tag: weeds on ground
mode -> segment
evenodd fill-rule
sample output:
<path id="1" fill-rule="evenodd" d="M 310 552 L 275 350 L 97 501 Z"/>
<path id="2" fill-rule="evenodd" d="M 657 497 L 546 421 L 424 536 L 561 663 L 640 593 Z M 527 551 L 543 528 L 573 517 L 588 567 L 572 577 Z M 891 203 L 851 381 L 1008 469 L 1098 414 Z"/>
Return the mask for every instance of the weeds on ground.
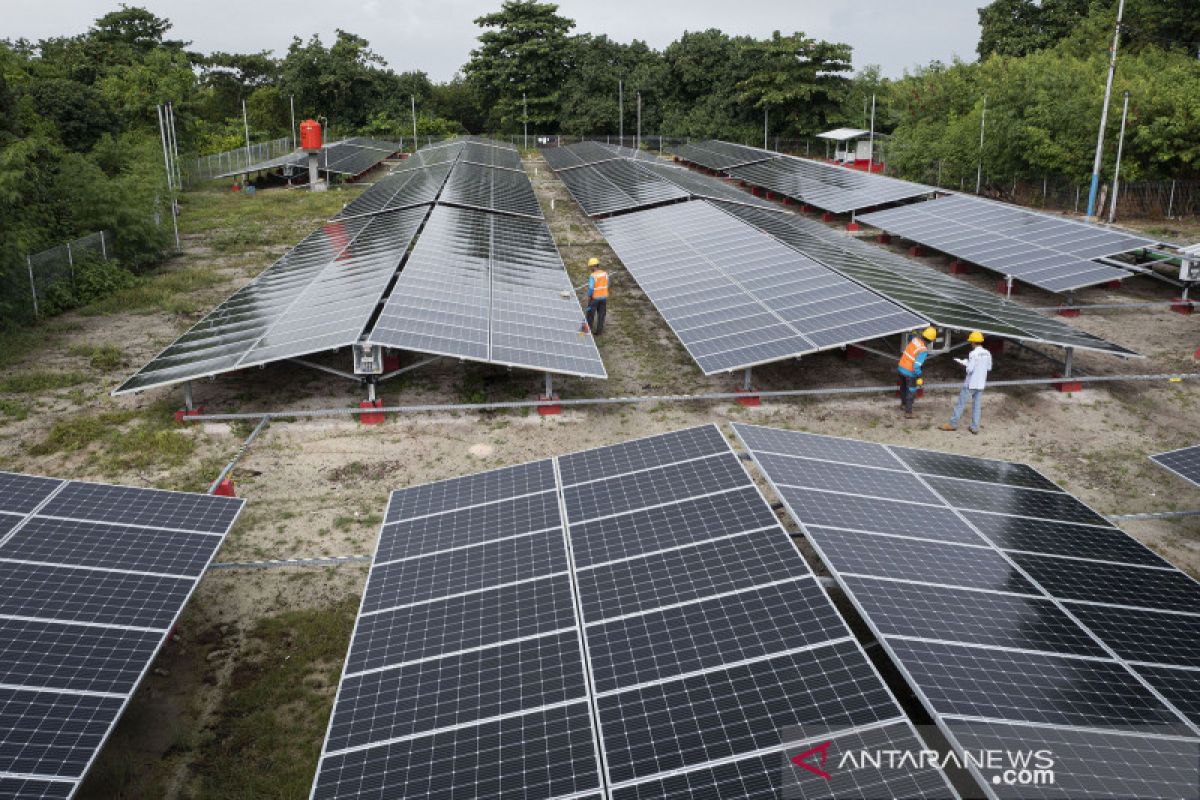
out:
<path id="1" fill-rule="evenodd" d="M 160 404 L 143 411 L 131 410 L 108 411 L 97 414 L 78 414 L 61 418 L 54 423 L 41 441 L 27 446 L 28 454 L 38 456 L 86 452 L 90 463 L 108 476 L 153 467 L 178 467 L 187 462 L 196 449 L 196 438 L 192 432 L 177 427 L 168 411 Z"/>
<path id="2" fill-rule="evenodd" d="M 308 796 L 339 675 L 357 609 L 358 598 L 348 598 L 330 607 L 285 613 L 259 621 L 249 633 L 249 650 L 238 662 L 217 713 L 212 732 L 199 749 L 195 763 L 202 780 L 199 795 L 214 800 L 241 798 L 292 798 Z"/>
<path id="3" fill-rule="evenodd" d="M 0 378 L 0 394 L 31 394 L 71 387 L 89 381 L 89 376 L 83 373 L 71 371 L 27 371 Z"/>
<path id="4" fill-rule="evenodd" d="M 18 421 L 26 419 L 30 409 L 28 405 L 12 400 L 0 398 L 0 426 L 11 421 Z"/>
<path id="5" fill-rule="evenodd" d="M 99 345 L 76 345 L 69 350 L 72 355 L 87 359 L 92 368 L 103 371 L 114 370 L 124 365 L 124 354 L 118 346 L 107 343 Z"/>
<path id="6" fill-rule="evenodd" d="M 186 269 L 163 271 L 140 278 L 135 285 L 116 292 L 81 309 L 80 314 L 95 316 L 122 313 L 148 313 L 162 311 L 173 314 L 191 314 L 211 306 L 210 300 L 191 297 L 194 293 L 226 283 L 227 279 L 214 267 L 190 267 Z"/>

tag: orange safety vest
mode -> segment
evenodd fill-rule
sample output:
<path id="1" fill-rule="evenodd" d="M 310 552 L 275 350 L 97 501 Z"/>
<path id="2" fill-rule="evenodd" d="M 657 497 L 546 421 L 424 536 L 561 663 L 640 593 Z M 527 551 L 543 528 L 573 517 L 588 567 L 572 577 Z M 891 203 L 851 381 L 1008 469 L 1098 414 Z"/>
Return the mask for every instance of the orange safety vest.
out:
<path id="1" fill-rule="evenodd" d="M 607 299 L 608 295 L 609 282 L 607 273 L 603 271 L 597 271 L 593 273 L 593 282 L 592 299 Z"/>
<path id="2" fill-rule="evenodd" d="M 898 364 L 900 368 L 910 371 L 915 371 L 916 359 L 919 355 L 927 350 L 925 342 L 919 337 L 913 337 L 905 349 L 900 359 Z"/>

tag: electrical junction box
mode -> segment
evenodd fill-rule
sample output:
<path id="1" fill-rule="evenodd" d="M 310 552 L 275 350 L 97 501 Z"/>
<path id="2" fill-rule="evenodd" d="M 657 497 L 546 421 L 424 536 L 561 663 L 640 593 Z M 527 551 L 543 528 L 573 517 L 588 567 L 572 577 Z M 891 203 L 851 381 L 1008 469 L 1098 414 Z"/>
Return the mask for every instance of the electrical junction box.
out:
<path id="1" fill-rule="evenodd" d="M 378 375 L 383 373 L 383 348 L 375 345 L 364 343 L 356 343 L 353 347 L 354 371 L 355 375 Z"/>
<path id="2" fill-rule="evenodd" d="M 1195 282 L 1200 281 L 1200 243 L 1180 249 L 1183 254 L 1180 268 L 1179 279 L 1184 282 Z"/>

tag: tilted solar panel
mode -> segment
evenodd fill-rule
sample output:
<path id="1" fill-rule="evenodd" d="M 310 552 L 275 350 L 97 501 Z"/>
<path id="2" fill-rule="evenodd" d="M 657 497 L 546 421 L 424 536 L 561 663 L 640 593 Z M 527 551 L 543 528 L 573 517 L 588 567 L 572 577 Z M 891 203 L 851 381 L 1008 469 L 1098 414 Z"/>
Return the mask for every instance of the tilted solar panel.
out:
<path id="1" fill-rule="evenodd" d="M 1063 292 L 1129 277 L 1128 271 L 1094 262 L 1090 259 L 1114 255 L 1155 245 L 1151 239 L 1074 220 L 1049 215 L 990 200 L 957 194 L 858 216 L 860 221 L 1052 292 Z"/>
<path id="2" fill-rule="evenodd" d="M 631 161 L 614 155 L 611 159 L 562 171 L 557 174 L 588 216 L 597 216 L 685 199 L 689 196 L 686 191 L 653 175 Z"/>
<path id="3" fill-rule="evenodd" d="M 368 339 L 378 345 L 567 374 L 606 377 L 591 334 L 582 331 L 584 318 L 553 240 L 544 221 L 439 205 L 431 215 Z"/>
<path id="4" fill-rule="evenodd" d="M 1190 645 L 1200 627 L 1200 583 L 1174 568 L 1028 466 L 735 423 L 734 430 L 785 505 L 952 743 L 973 750 L 1048 749 L 1054 761 L 1050 781 L 1018 783 L 987 763 L 970 769 L 990 797 L 1175 797 L 1195 789 L 1200 748 L 1200 718 L 1191 710 L 1200 694 L 1200 652 Z M 1132 750 L 1150 771 L 1115 769 L 1109 754 Z"/>
<path id="5" fill-rule="evenodd" d="M 0 474 L 0 796 L 18 798 L 73 796 L 243 506 L 240 499 L 58 480 L 11 473 Z"/>
<path id="6" fill-rule="evenodd" d="M 344 207 L 333 219 L 343 219 L 401 209 L 434 202 L 442 188 L 452 168 L 452 163 L 441 163 L 425 168 L 413 166 L 395 171 L 377 182 Z"/>
<path id="7" fill-rule="evenodd" d="M 680 159 L 712 170 L 725 171 L 733 167 L 779 158 L 779 154 L 761 149 L 739 145 L 735 145 L 717 140 L 706 140 L 678 146 L 671 148 L 671 152 Z"/>
<path id="8" fill-rule="evenodd" d="M 1198 445 L 1149 456 L 1152 461 L 1182 478 L 1196 485 L 1200 485 L 1200 445 Z"/>
<path id="9" fill-rule="evenodd" d="M 360 137 L 352 137 L 348 139 L 326 143 L 318 154 L 318 170 L 329 174 L 358 175 L 377 165 L 400 149 L 399 144 Z M 270 170 L 285 167 L 293 171 L 301 172 L 307 169 L 308 151 L 297 150 L 283 156 L 254 163 L 216 176 L 222 178 L 253 172 Z"/>
<path id="10" fill-rule="evenodd" d="M 932 187 L 800 157 L 782 156 L 774 160 L 729 168 L 728 174 L 742 181 L 835 213 L 845 213 L 859 209 L 931 194 L 936 190 Z"/>
<path id="11" fill-rule="evenodd" d="M 642 161 L 637 166 L 659 178 L 676 186 L 693 197 L 753 206 L 775 213 L 783 214 L 787 211 L 778 205 L 742 190 L 718 178 L 705 175 L 684 168 L 673 166 L 661 161 L 652 162 Z"/>
<path id="12" fill-rule="evenodd" d="M 788 248 L 770 236 L 700 200 L 602 220 L 597 224 L 619 257 L 706 375 L 739 369 L 906 331 L 926 324 L 926 320 Z"/>
<path id="13" fill-rule="evenodd" d="M 542 218 L 542 212 L 528 176 L 524 172 L 503 168 L 484 166 L 464 160 L 466 151 L 454 166 L 439 198 L 439 202 L 538 218 Z M 510 151 L 493 148 L 484 148 L 502 153 Z"/>
<path id="14" fill-rule="evenodd" d="M 428 206 L 327 223 L 305 239 L 243 289 L 237 292 L 112 392 L 116 395 L 209 376 L 269 362 L 351 345 L 358 340 L 428 211 Z"/>
<path id="15" fill-rule="evenodd" d="M 936 768 L 915 764 L 837 770 L 825 780 L 786 759 L 821 741 L 832 762 L 844 751 L 870 747 L 923 749 L 914 730 L 715 426 L 705 426 L 392 493 L 314 784 L 313 798 L 388 797 L 776 797 L 816 789 L 842 796 L 871 787 L 879 796 L 954 797 L 946 777 Z"/>
<path id="16" fill-rule="evenodd" d="M 499 147 L 473 141 L 464 144 L 460 160 L 466 162 L 488 166 L 523 171 L 523 167 L 520 156 L 515 150 L 505 147 Z"/>
<path id="17" fill-rule="evenodd" d="M 1135 357 L 1134 352 L 940 272 L 919 262 L 861 241 L 817 222 L 794 214 L 763 211 L 741 205 L 718 203 L 719 207 L 774 236 L 785 244 L 927 318 L 937 326 L 969 331 L 978 329 L 985 334 Z"/>

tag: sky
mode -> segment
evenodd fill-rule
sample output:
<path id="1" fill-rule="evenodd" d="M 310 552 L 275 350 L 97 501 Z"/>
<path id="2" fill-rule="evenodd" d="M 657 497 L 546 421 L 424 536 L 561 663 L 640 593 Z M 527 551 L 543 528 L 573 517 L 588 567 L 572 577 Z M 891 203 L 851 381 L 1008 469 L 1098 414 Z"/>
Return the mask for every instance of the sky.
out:
<path id="1" fill-rule="evenodd" d="M 561 0 L 559 13 L 576 20 L 575 32 L 603 33 L 622 43 L 637 38 L 660 50 L 686 30 L 720 29 L 729 34 L 767 37 L 776 28 L 785 34 L 800 30 L 811 37 L 852 44 L 855 68 L 877 63 L 890 78 L 933 60 L 972 59 L 979 34 L 977 8 L 987 0 L 923 0 L 913 3 L 888 0 L 621 0 Z M 422 70 L 435 81 L 446 81 L 466 62 L 479 31 L 472 20 L 499 8 L 499 0 L 142 0 L 125 0 L 128 4 L 143 6 L 175 23 L 170 37 L 192 41 L 192 49 L 202 51 L 253 52 L 266 49 L 282 56 L 294 35 L 306 39 L 316 32 L 327 45 L 338 27 L 364 37 L 396 72 Z M 0 37 L 36 39 L 83 32 L 95 18 L 119 7 L 119 0 L 5 0 Z"/>

